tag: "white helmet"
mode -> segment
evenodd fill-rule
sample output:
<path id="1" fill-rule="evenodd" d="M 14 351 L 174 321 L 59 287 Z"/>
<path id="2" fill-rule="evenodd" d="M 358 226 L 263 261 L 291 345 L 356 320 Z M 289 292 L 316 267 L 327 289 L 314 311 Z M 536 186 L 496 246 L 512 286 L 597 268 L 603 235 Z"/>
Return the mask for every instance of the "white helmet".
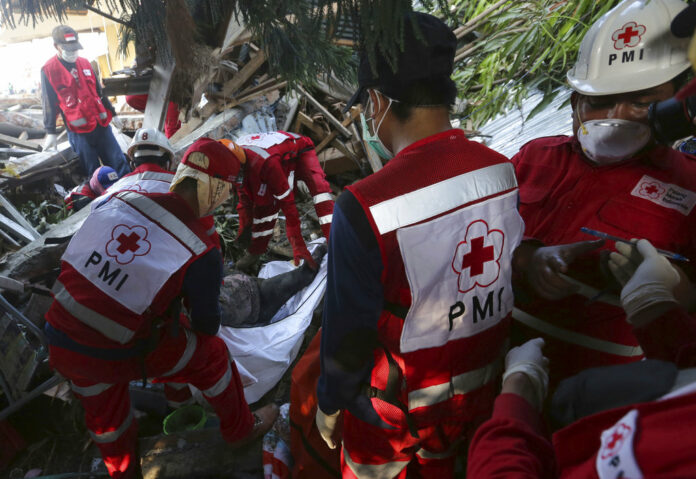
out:
<path id="1" fill-rule="evenodd" d="M 670 32 L 670 23 L 687 5 L 681 0 L 625 0 L 600 18 L 587 32 L 580 46 L 577 62 L 567 75 L 571 87 L 581 94 L 593 96 L 632 92 L 651 88 L 671 80 L 690 67 L 687 57 L 688 39 L 678 39 Z"/>
<path id="2" fill-rule="evenodd" d="M 168 139 L 162 132 L 154 128 L 140 128 L 135 134 L 127 152 L 129 157 L 132 159 L 138 158 L 140 156 L 163 156 L 167 154 L 174 158 L 174 152 Z M 154 148 L 142 148 L 138 149 L 139 146 L 146 146 L 148 145 Z"/>

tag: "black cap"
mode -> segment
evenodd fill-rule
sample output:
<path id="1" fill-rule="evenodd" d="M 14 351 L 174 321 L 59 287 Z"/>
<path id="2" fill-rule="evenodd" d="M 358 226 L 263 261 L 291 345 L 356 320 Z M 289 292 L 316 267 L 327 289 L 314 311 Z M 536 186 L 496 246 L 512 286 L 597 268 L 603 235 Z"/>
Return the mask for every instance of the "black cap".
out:
<path id="1" fill-rule="evenodd" d="M 52 32 L 52 36 L 54 43 L 60 46 L 67 51 L 76 51 L 83 48 L 79 41 L 77 32 L 69 26 L 65 25 L 59 25 L 54 28 Z"/>
<path id="2" fill-rule="evenodd" d="M 673 20 L 671 24 L 671 30 L 674 35 L 679 38 L 684 38 L 689 37 L 693 34 L 696 27 L 696 4 L 691 4 L 680 12 Z"/>
<path id="3" fill-rule="evenodd" d="M 400 96 L 410 86 L 416 82 L 425 81 L 446 85 L 452 83 L 450 76 L 453 70 L 457 41 L 456 37 L 450 28 L 438 18 L 428 14 L 412 11 L 404 20 L 403 50 L 399 49 L 396 59 L 395 71 L 381 52 L 375 52 L 375 70 L 371 66 L 367 53 L 363 51 L 361 55 L 358 77 L 359 88 L 347 104 L 346 111 L 354 104 L 364 102 L 366 88 L 379 86 L 384 94 L 396 100 L 401 100 Z M 418 32 L 415 32 L 413 23 L 417 24 Z M 456 89 L 453 89 L 453 96 L 456 96 Z"/>

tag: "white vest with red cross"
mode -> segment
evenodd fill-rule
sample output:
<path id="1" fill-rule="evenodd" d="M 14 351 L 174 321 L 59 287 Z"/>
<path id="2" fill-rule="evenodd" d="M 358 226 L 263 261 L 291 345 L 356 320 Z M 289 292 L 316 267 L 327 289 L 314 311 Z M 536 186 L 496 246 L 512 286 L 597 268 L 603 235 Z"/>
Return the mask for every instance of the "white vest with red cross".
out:
<path id="1" fill-rule="evenodd" d="M 447 418 L 455 417 L 463 423 L 473 423 L 490 413 L 506 353 L 509 322 L 513 303 L 511 258 L 522 237 L 525 225 L 517 211 L 517 184 L 512 164 L 502 156 L 481 145 L 467 140 L 460 130 L 451 130 L 417 142 L 404 150 L 379 172 L 348 188 L 362 205 L 380 246 L 384 268 L 382 276 L 385 305 L 378 324 L 379 339 L 382 346 L 375 351 L 371 385 L 373 391 L 384 391 L 394 387 L 388 384 L 389 371 L 398 365 L 401 412 L 377 398 L 372 399 L 375 409 L 387 423 L 403 427 L 405 409 L 417 428 L 435 425 Z"/>
<path id="2" fill-rule="evenodd" d="M 104 127 L 108 125 L 112 118 L 111 112 L 105 108 L 97 92 L 97 80 L 90 64 L 86 59 L 78 57 L 75 64 L 77 78 L 72 75 L 60 61 L 56 55 L 44 65 L 43 70 L 49 82 L 56 93 L 59 102 L 59 106 L 64 115 L 69 130 L 78 133 L 88 133 L 94 130 L 98 124 Z"/>
<path id="3" fill-rule="evenodd" d="M 199 224 L 198 219 L 188 210 L 188 218 L 182 213 L 187 211 L 173 195 L 149 195 L 127 190 L 114 195 L 104 204 L 90 214 L 81 228 L 73 238 L 62 258 L 61 273 L 54 287 L 54 302 L 46 316 L 50 324 L 82 344 L 97 347 L 130 347 L 136 340 L 149 336 L 152 321 L 163 316 L 180 291 L 184 274 L 189 264 L 212 248 L 212 244 Z"/>

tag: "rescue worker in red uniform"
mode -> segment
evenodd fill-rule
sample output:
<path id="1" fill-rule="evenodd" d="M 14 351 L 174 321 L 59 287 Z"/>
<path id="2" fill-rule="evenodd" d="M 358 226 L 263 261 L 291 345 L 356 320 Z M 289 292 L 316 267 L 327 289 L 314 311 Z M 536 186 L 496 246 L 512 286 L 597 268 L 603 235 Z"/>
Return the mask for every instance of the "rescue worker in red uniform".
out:
<path id="1" fill-rule="evenodd" d="M 78 211 L 105 192 L 107 188 L 114 184 L 118 179 L 118 174 L 111 168 L 107 166 L 102 166 L 95 171 L 89 181 L 84 182 L 84 183 L 73 188 L 64 199 L 66 209 L 71 210 Z"/>
<path id="2" fill-rule="evenodd" d="M 242 244 L 249 244 L 248 251 L 251 255 L 239 261 L 245 264 L 252 264 L 265 252 L 273 233 L 275 223 L 281 210 L 285 216 L 286 233 L 292 247 L 296 266 L 300 260 L 305 260 L 314 266 L 314 261 L 309 253 L 301 233 L 299 214 L 296 207 L 294 193 L 298 181 L 303 181 L 309 189 L 323 234 L 328 240 L 331 225 L 334 203 L 329 184 L 326 180 L 310 138 L 277 130 L 277 132 L 253 134 L 239 138 L 235 143 L 243 148 L 246 157 L 243 185 L 238 188 L 239 202 L 237 207 L 240 219 L 239 238 Z"/>
<path id="3" fill-rule="evenodd" d="M 451 78 L 457 38 L 441 20 L 427 14 L 415 13 L 404 21 L 404 49 L 396 59 L 396 70 L 378 53 L 375 76 L 365 53 L 362 57 L 358 76 L 360 89 L 356 95 L 368 108 L 362 118 L 364 138 L 382 158 L 390 160 L 382 170 L 347 188 L 335 206 L 329 249 L 327 288 L 321 339 L 321 374 L 317 389 L 318 400 L 317 427 L 330 448 L 336 447 L 342 426 L 341 466 L 343 477 L 375 478 L 452 477 L 455 454 L 477 426 L 490 414 L 505 353 L 513 298 L 511 288 L 511 256 L 522 237 L 523 223 L 517 211 L 517 186 L 512 165 L 503 157 L 482 145 L 467 140 L 463 131 L 450 127 L 449 108 L 456 99 L 456 87 Z M 412 20 L 418 24 L 419 34 L 415 35 Z"/>
<path id="4" fill-rule="evenodd" d="M 68 132 L 68 139 L 72 148 L 78 155 L 85 174 L 90 177 L 95 169 L 100 166 L 99 159 L 106 165 L 112 167 L 121 177 L 130 171 L 125 158 L 109 126 L 113 122 L 118 129 L 122 124 L 108 99 L 102 95 L 101 86 L 88 60 L 78 56 L 78 50 L 82 49 L 77 32 L 67 25 L 59 25 L 53 29 L 52 36 L 58 54 L 46 62 L 41 71 L 42 95 L 42 102 L 44 113 L 44 124 L 47 134 L 43 149 L 56 148 L 56 118 L 60 112 Z"/>
<path id="5" fill-rule="evenodd" d="M 539 379 L 547 374 L 548 362 L 541 352 L 542 340 L 534 340 L 510 352 L 501 395 L 496 400 L 493 417 L 481 426 L 474 437 L 469 450 L 467 477 L 479 479 L 497 478 L 538 479 L 562 478 L 566 479 L 667 478 L 687 478 L 696 475 L 696 436 L 692 433 L 696 422 L 696 383 L 692 374 L 696 359 L 696 320 L 681 308 L 674 296 L 674 287 L 680 282 L 680 274 L 645 240 L 641 240 L 632 254 L 622 247 L 623 255 L 612 254 L 612 270 L 624 286 L 620 297 L 630 323 L 647 357 L 675 363 L 680 368 L 689 368 L 678 373 L 672 391 L 656 400 L 606 410 L 580 419 L 554 434 L 552 441 L 547 437 L 539 409 L 539 397 L 546 393 Z M 622 268 L 637 254 L 641 261 L 628 282 Z"/>
<path id="6" fill-rule="evenodd" d="M 519 277 L 513 334 L 520 336 L 519 342 L 541 335 L 547 341 L 545 352 L 555 366 L 551 372 L 552 387 L 565 378 L 591 367 L 637 361 L 643 357 L 643 352 L 625 319 L 608 274 L 602 272 L 600 249 L 609 249 L 614 243 L 595 241 L 579 229 L 585 227 L 628 239 L 638 237 L 647 238 L 657 247 L 696 259 L 696 162 L 693 157 L 656 143 L 648 123 L 648 107 L 653 102 L 669 99 L 675 94 L 689 65 L 686 55 L 686 42 L 669 33 L 670 21 L 687 5 L 679 0 L 625 0 L 598 21 L 588 31 L 581 45 L 577 62 L 567 75 L 574 92 L 571 97 L 574 135 L 542 138 L 527 143 L 513 158 L 520 189 L 520 212 L 526 224 L 525 239 L 516 253 L 516 271 Z M 678 293 L 688 307 L 689 294 Z M 681 290 L 691 288 L 685 277 Z"/>
<path id="7" fill-rule="evenodd" d="M 201 139 L 192 145 L 186 153 L 172 182 L 171 193 L 141 193 L 127 190 L 114 194 L 95 208 L 70 243 L 61 261 L 61 272 L 54 286 L 54 300 L 46 316 L 51 366 L 67 378 L 85 410 L 86 423 L 112 477 L 138 477 L 139 466 L 136 450 L 136 422 L 130 407 L 128 383 L 146 376 L 156 382 L 189 383 L 200 389 L 219 417 L 222 437 L 234 445 L 257 437 L 270 427 L 277 413 L 277 407 L 269 406 L 252 415 L 245 401 L 239 375 L 223 341 L 214 336 L 220 325 L 218 298 L 222 276 L 221 255 L 200 225 L 199 218 L 209 214 L 229 196 L 232 183 L 236 178 L 239 164 L 228 149 L 213 140 Z M 182 297 L 186 299 L 190 325 L 179 324 Z"/>

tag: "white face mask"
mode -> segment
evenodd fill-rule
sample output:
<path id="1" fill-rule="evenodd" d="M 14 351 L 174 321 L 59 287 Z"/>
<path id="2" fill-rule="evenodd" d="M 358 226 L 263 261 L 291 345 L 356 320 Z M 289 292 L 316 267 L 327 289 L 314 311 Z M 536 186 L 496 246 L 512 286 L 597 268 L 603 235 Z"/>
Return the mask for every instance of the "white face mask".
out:
<path id="1" fill-rule="evenodd" d="M 632 121 L 620 119 L 604 119 L 602 120 L 592 120 L 585 123 L 581 122 L 576 135 L 587 158 L 599 165 L 607 165 L 617 163 L 630 158 L 642 149 L 650 140 L 652 135 L 650 129 L 647 125 Z"/>
<path id="2" fill-rule="evenodd" d="M 75 63 L 78 57 L 78 51 L 72 51 L 60 50 L 60 55 L 62 59 L 69 63 Z"/>

